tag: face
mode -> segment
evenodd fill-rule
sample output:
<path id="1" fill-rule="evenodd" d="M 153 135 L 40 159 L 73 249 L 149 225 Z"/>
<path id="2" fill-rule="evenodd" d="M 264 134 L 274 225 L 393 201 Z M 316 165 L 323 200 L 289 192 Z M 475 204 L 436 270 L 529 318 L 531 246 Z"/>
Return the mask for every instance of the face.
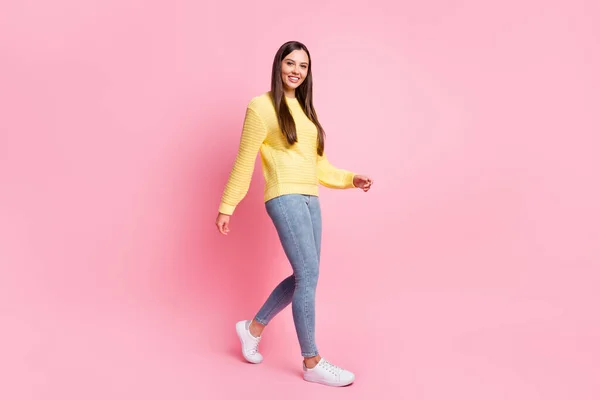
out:
<path id="1" fill-rule="evenodd" d="M 294 90 L 300 86 L 306 78 L 308 71 L 309 61 L 308 54 L 303 50 L 295 50 L 283 58 L 281 69 L 282 79 L 284 86 L 284 88 L 288 90 Z"/>

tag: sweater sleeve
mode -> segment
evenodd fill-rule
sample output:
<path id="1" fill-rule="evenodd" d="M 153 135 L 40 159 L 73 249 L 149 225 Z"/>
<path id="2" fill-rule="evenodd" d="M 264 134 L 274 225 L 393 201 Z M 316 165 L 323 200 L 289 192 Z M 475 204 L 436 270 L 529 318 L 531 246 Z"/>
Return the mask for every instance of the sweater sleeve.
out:
<path id="1" fill-rule="evenodd" d="M 260 117 L 256 111 L 249 107 L 246 111 L 238 152 L 222 196 L 219 211 L 224 214 L 232 215 L 237 206 L 247 193 L 249 188 L 258 152 L 267 135 L 266 129 Z"/>
<path id="2" fill-rule="evenodd" d="M 320 184 L 327 187 L 337 189 L 341 189 L 354 188 L 353 179 L 355 174 L 349 171 L 334 167 L 329 161 L 325 153 L 321 156 L 318 155 L 317 163 L 318 179 Z"/>

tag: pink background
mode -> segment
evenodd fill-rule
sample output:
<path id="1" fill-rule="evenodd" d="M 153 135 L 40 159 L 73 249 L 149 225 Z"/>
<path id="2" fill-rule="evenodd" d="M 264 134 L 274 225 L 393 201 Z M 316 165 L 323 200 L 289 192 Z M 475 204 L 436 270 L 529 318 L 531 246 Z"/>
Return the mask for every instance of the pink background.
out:
<path id="1" fill-rule="evenodd" d="M 52 2 L 15 0 L 0 7 L 0 358 L 0 399 L 181 399 L 280 398 L 485 400 L 506 399 L 600 399 L 600 157 L 599 3 L 595 1 L 371 1 L 353 5 L 348 1 L 250 2 L 217 5 L 217 1 L 57 0 Z M 236 153 L 246 102 L 269 89 L 271 61 L 278 47 L 287 40 L 302 40 L 313 53 L 316 109 L 328 134 L 328 154 L 334 164 L 375 178 L 372 192 L 322 190 L 324 248 L 317 304 L 318 343 L 325 357 L 357 373 L 357 383 L 341 390 L 307 383 L 301 380 L 299 351 L 289 307 L 272 322 L 261 345 L 266 361 L 257 367 L 241 361 L 233 323 L 252 316 L 274 285 L 290 271 L 262 202 L 262 180 L 258 163 L 250 192 L 233 216 L 230 236 L 219 236 L 214 225 L 219 198 Z"/>

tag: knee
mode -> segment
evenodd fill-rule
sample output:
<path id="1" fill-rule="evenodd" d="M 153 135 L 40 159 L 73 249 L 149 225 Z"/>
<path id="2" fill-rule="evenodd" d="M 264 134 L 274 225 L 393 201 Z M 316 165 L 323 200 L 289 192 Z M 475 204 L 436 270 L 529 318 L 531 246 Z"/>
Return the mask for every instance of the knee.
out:
<path id="1" fill-rule="evenodd" d="M 293 274 L 286 278 L 286 280 L 290 285 L 295 286 L 296 284 L 296 276 Z"/>
<path id="2" fill-rule="evenodd" d="M 293 276 L 295 276 L 295 284 L 296 288 L 303 287 L 307 287 L 312 289 L 316 288 L 319 276 L 319 268 L 314 268 L 312 269 L 307 269 L 301 273 L 297 273 Z"/>

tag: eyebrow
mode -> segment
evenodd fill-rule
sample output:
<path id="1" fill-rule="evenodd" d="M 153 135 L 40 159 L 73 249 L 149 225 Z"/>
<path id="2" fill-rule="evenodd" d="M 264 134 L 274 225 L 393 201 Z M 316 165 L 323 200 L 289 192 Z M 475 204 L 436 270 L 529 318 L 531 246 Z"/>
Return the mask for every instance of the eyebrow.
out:
<path id="1" fill-rule="evenodd" d="M 294 60 L 287 58 L 283 61 L 288 61 L 295 62 Z M 300 64 L 303 64 L 308 65 L 308 62 L 300 62 Z"/>

